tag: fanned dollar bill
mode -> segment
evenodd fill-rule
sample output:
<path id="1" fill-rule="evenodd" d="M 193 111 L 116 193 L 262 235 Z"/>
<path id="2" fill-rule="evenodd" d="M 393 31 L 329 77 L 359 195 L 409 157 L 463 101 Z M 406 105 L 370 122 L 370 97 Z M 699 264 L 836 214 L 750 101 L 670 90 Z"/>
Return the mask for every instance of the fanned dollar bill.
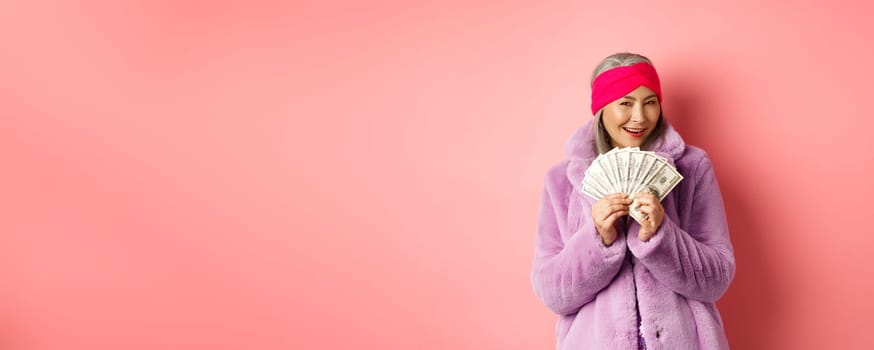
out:
<path id="1" fill-rule="evenodd" d="M 609 194 L 621 192 L 633 197 L 635 193 L 650 192 L 657 196 L 660 201 L 664 199 L 683 178 L 683 177 L 669 161 L 653 152 L 643 151 L 636 147 L 627 147 L 625 148 L 615 148 L 606 153 L 599 155 L 586 170 L 581 189 L 582 192 L 596 200 L 600 199 Z M 628 214 L 641 224 L 645 216 L 636 209 L 638 201 L 634 200 Z"/>

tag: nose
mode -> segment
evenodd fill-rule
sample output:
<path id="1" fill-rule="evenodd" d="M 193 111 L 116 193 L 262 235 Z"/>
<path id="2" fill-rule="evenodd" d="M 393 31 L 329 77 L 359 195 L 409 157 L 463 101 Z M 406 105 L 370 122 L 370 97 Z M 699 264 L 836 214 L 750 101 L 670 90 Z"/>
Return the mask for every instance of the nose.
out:
<path id="1" fill-rule="evenodd" d="M 633 122 L 641 122 L 644 120 L 643 115 L 643 105 L 641 104 L 637 104 L 633 109 L 632 107 L 631 115 L 631 119 L 629 119 Z"/>

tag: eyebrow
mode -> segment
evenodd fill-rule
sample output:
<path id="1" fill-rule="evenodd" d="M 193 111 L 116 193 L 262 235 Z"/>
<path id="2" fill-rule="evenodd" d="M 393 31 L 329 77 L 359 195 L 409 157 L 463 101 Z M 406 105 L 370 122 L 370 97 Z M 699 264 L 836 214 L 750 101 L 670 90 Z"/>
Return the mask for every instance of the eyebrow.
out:
<path id="1" fill-rule="evenodd" d="M 657 95 L 655 93 L 644 98 L 643 100 L 646 100 L 653 97 L 657 97 Z M 632 96 L 628 95 L 623 97 L 622 98 L 628 99 L 635 100 L 637 99 Z"/>

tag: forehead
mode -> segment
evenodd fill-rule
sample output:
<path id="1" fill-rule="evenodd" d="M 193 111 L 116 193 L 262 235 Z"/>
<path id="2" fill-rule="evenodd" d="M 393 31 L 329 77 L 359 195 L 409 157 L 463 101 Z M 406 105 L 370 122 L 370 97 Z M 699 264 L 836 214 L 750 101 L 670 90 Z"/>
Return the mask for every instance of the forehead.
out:
<path id="1" fill-rule="evenodd" d="M 635 89 L 625 95 L 623 98 L 642 99 L 653 97 L 657 97 L 656 96 L 655 92 L 649 88 L 645 86 L 641 85 Z"/>

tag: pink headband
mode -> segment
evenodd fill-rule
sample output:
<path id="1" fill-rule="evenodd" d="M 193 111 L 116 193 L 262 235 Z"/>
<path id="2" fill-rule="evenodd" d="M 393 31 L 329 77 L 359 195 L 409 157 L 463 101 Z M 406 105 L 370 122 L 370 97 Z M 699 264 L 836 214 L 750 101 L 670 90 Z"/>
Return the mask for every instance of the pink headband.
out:
<path id="1" fill-rule="evenodd" d="M 652 65 L 645 63 L 638 63 L 633 65 L 613 68 L 606 71 L 599 75 L 594 81 L 592 85 L 592 102 L 591 107 L 593 115 L 599 110 L 611 102 L 620 98 L 642 85 L 647 87 L 655 92 L 660 102 L 662 101 L 662 97 L 658 75 Z"/>

